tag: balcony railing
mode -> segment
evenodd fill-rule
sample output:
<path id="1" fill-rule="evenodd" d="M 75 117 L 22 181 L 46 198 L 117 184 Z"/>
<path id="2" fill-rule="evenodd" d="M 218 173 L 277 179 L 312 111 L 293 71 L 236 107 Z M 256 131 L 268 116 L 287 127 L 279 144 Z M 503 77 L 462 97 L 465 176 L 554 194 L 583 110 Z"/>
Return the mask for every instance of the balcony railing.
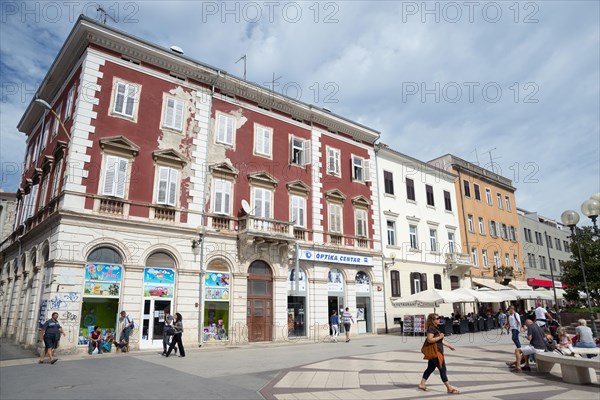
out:
<path id="1" fill-rule="evenodd" d="M 302 228 L 294 227 L 293 231 L 295 239 L 297 240 L 304 241 L 306 240 L 306 230 Z"/>
<path id="2" fill-rule="evenodd" d="M 104 199 L 100 199 L 100 205 L 99 210 L 101 213 L 105 213 L 113 215 L 123 215 L 124 211 L 124 203 L 122 200 L 112 199 L 108 199 L 102 198 Z"/>
<path id="3" fill-rule="evenodd" d="M 233 230 L 233 219 L 231 216 L 225 215 L 216 214 L 207 215 L 207 226 L 217 231 L 226 230 L 226 231 Z"/>
<path id="4" fill-rule="evenodd" d="M 335 245 L 339 245 L 339 246 L 343 245 L 343 236 L 341 235 L 331 234 L 329 235 L 330 241 L 330 243 Z"/>
<path id="5" fill-rule="evenodd" d="M 364 248 L 369 248 L 369 240 L 365 238 L 357 238 L 355 241 L 357 247 Z"/>
<path id="6" fill-rule="evenodd" d="M 264 218 L 260 218 L 249 215 L 240 219 L 240 234 L 245 234 L 250 236 L 278 238 L 280 239 L 295 240 L 293 228 L 293 223 L 286 221 L 282 221 Z"/>
<path id="7" fill-rule="evenodd" d="M 161 207 L 155 207 L 154 210 L 154 218 L 155 220 L 164 221 L 169 221 L 174 222 L 175 220 L 176 210 L 171 208 Z"/>

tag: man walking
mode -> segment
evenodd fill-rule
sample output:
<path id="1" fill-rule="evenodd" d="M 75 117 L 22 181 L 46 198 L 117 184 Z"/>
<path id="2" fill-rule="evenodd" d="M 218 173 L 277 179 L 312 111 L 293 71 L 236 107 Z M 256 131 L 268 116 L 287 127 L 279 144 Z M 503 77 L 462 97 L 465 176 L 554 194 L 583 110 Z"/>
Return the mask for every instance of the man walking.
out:
<path id="1" fill-rule="evenodd" d="M 552 320 L 552 318 L 545 308 L 538 302 L 537 307 L 534 312 L 536 324 L 541 327 L 545 327 L 546 325 L 547 320 Z"/>
<path id="2" fill-rule="evenodd" d="M 51 364 L 55 364 L 59 359 L 53 358 L 53 354 L 54 350 L 57 346 L 58 340 L 60 339 L 60 335 L 65 336 L 65 334 L 58 320 L 58 312 L 53 312 L 51 318 L 42 325 L 39 330 L 40 342 L 42 339 L 42 333 L 43 335 L 43 341 L 46 349 L 42 353 L 41 357 L 39 361 L 40 364 L 44 363 L 45 356 L 48 355 Z"/>
<path id="3" fill-rule="evenodd" d="M 519 334 L 522 328 L 520 316 L 515 310 L 514 306 L 510 306 L 508 313 L 508 324 L 510 328 L 512 336 L 512 340 L 515 345 L 517 349 L 522 347 L 519 338 Z"/>
<path id="4" fill-rule="evenodd" d="M 346 338 L 346 342 L 350 342 L 350 331 L 351 323 L 354 323 L 354 321 L 348 307 L 347 306 L 342 316 L 342 321 L 344 325 L 345 332 Z"/>

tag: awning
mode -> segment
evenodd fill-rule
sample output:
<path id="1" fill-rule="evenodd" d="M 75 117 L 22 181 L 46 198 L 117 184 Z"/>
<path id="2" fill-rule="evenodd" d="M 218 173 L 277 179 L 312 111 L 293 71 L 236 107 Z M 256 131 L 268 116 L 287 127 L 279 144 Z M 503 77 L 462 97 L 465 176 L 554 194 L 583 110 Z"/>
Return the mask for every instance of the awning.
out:
<path id="1" fill-rule="evenodd" d="M 493 280 L 489 279 L 476 279 L 478 280 L 473 280 L 473 284 L 482 287 L 486 287 L 490 289 L 498 291 L 511 289 L 512 288 L 497 283 Z"/>
<path id="2" fill-rule="evenodd" d="M 532 290 L 532 286 L 531 288 L 527 283 L 528 282 L 520 281 L 512 281 L 508 284 L 513 288 L 519 290 Z"/>
<path id="3" fill-rule="evenodd" d="M 535 292 L 542 293 L 545 295 L 549 296 L 549 298 L 542 297 L 542 299 L 545 299 L 554 301 L 554 290 L 551 288 L 547 289 L 543 288 L 537 288 L 539 289 L 534 289 Z M 561 299 L 565 297 L 564 296 L 565 291 L 561 289 L 557 288 L 556 289 L 556 295 L 557 299 Z"/>
<path id="4" fill-rule="evenodd" d="M 491 303 L 496 303 L 501 302 L 506 300 L 499 295 L 500 291 L 480 290 L 476 290 L 467 288 L 458 288 L 460 289 L 453 290 L 453 292 L 466 294 L 474 297 L 478 302 Z"/>

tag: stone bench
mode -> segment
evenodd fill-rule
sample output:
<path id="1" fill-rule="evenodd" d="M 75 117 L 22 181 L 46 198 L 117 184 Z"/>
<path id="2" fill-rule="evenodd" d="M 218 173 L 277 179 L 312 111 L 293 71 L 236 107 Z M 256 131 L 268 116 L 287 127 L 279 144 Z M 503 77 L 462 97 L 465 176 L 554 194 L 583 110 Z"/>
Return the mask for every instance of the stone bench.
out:
<path id="1" fill-rule="evenodd" d="M 596 347 L 597 348 L 587 348 L 577 347 L 573 347 L 573 351 L 575 354 L 584 355 L 595 355 L 600 356 L 600 348 Z"/>
<path id="2" fill-rule="evenodd" d="M 538 353 L 535 355 L 538 372 L 549 373 L 555 364 L 559 364 L 561 368 L 562 379 L 565 382 L 577 384 L 589 384 L 597 381 L 595 374 L 592 370 L 600 370 L 600 360 L 596 359 L 591 359 L 560 355 L 555 353 L 546 352 L 544 353 Z"/>

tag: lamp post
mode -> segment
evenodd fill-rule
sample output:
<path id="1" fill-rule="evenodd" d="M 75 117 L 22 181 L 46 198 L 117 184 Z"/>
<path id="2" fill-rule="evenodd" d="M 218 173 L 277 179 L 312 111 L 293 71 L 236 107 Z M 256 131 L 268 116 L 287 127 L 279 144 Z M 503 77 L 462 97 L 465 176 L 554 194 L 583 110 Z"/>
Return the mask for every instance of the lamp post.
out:
<path id="1" fill-rule="evenodd" d="M 590 313 L 591 327 L 594 337 L 598 337 L 598 333 L 595 321 L 585 270 L 580 243 L 581 233 L 579 233 L 576 226 L 580 219 L 579 215 L 576 211 L 568 210 L 561 214 L 561 221 L 571 229 L 571 236 L 577 248 L 579 257 L 579 264 L 582 272 L 588 307 Z M 583 203 L 581 207 L 582 213 L 591 219 L 593 224 L 593 236 L 600 237 L 599 230 L 596 222 L 599 214 L 600 214 L 600 193 L 596 193 Z"/>
<path id="2" fill-rule="evenodd" d="M 556 289 L 554 278 L 554 274 L 553 271 L 555 264 L 551 264 L 553 265 L 550 265 L 550 272 L 552 283 L 553 292 L 556 310 L 556 316 L 559 323 L 559 325 L 561 321 L 560 318 L 560 314 Z M 546 242 L 546 246 L 548 254 L 548 259 L 550 263 L 551 258 L 550 249 L 551 237 L 546 233 L 548 232 L 544 231 L 544 235 Z"/>
<path id="3" fill-rule="evenodd" d="M 385 281 L 387 280 L 385 276 L 384 277 L 383 293 L 384 295 L 384 313 L 385 329 L 385 333 L 388 334 L 387 308 L 387 299 L 386 294 Z M 389 254 L 389 258 L 391 259 L 391 262 L 385 262 L 385 258 L 383 259 L 384 267 L 384 275 L 386 274 L 389 267 L 394 265 L 395 264 L 396 254 L 393 252 Z"/>
<path id="4" fill-rule="evenodd" d="M 198 239 L 192 240 L 192 251 L 194 255 L 195 261 L 199 255 L 200 257 L 200 289 L 199 302 L 198 306 L 200 315 L 199 316 L 198 339 L 199 347 L 202 347 L 203 341 L 204 306 L 205 305 L 204 294 L 204 286 L 205 274 L 203 262 L 204 255 L 203 236 L 200 232 Z"/>
<path id="5" fill-rule="evenodd" d="M 71 138 L 70 135 L 65 126 L 62 119 L 49 103 L 42 99 L 36 98 L 34 102 L 35 102 L 35 104 L 39 105 L 45 109 L 50 111 L 55 117 L 61 126 L 66 135 L 70 142 Z"/>

